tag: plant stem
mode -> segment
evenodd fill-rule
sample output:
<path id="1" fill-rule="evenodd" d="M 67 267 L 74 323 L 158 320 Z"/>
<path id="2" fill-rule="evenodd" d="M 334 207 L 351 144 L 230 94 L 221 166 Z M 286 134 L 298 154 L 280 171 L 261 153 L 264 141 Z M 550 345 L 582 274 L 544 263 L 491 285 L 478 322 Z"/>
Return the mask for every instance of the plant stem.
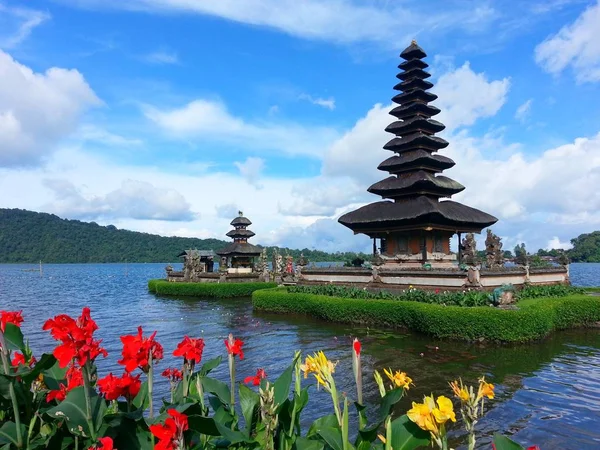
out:
<path id="1" fill-rule="evenodd" d="M 22 449 L 23 443 L 23 438 L 21 434 L 21 426 L 19 409 L 15 391 L 14 386 L 14 382 L 10 380 L 9 385 L 9 394 L 11 399 L 17 432 L 17 447 Z M 10 366 L 8 358 L 8 349 L 4 338 L 4 334 L 0 329 L 0 353 L 5 374 L 8 375 L 10 374 Z"/>
<path id="2" fill-rule="evenodd" d="M 196 385 L 200 402 L 201 407 L 202 409 L 203 415 L 205 414 L 205 410 L 204 395 L 200 374 L 198 373 L 196 377 Z"/>
<path id="3" fill-rule="evenodd" d="M 235 408 L 235 359 L 234 355 L 230 354 L 229 353 L 228 358 L 230 374 L 230 381 L 231 387 L 230 392 L 231 396 L 230 401 L 232 410 L 236 409 Z"/>
<path id="4" fill-rule="evenodd" d="M 88 425 L 91 437 L 94 442 L 96 441 L 96 434 L 94 425 L 92 421 L 91 401 L 90 396 L 90 391 L 91 387 L 90 385 L 88 361 L 82 367 L 82 372 L 84 384 L 84 394 L 86 405 L 86 418 Z"/>
<path id="5" fill-rule="evenodd" d="M 30 441 L 33 430 L 35 423 L 37 420 L 37 414 L 34 414 L 34 415 L 31 420 L 29 426 L 27 438 L 26 447 L 28 450 L 30 447 Z"/>
<path id="6" fill-rule="evenodd" d="M 329 383 L 331 390 L 331 395 L 336 416 L 339 426 L 342 427 L 342 415 L 339 406 L 339 402 L 337 390 L 335 384 L 333 377 L 329 374 Z"/>
<path id="7" fill-rule="evenodd" d="M 148 384 L 149 406 L 149 417 L 153 419 L 153 362 L 152 353 L 151 351 L 148 359 L 148 363 L 149 367 L 147 377 L 148 375 Z"/>

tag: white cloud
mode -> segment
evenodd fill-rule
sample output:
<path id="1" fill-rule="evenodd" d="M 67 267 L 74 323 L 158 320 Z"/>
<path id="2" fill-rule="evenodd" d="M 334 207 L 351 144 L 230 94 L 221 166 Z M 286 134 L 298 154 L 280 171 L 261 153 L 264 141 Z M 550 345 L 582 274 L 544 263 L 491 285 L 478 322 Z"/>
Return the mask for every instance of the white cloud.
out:
<path id="1" fill-rule="evenodd" d="M 235 162 L 234 164 L 238 169 L 241 176 L 250 184 L 254 186 L 258 189 L 261 189 L 263 186 L 258 182 L 262 174 L 262 172 L 265 166 L 265 162 L 264 159 L 255 157 L 249 157 L 243 162 Z"/>
<path id="2" fill-rule="evenodd" d="M 499 80 L 489 81 L 484 73 L 477 73 L 472 70 L 469 63 L 465 62 L 462 67 L 442 74 L 432 90 L 439 98 L 434 104 L 443 111 L 435 118 L 446 125 L 447 130 L 451 131 L 461 126 L 470 126 L 478 119 L 494 116 L 505 103 L 510 84 L 509 77 Z"/>
<path id="3" fill-rule="evenodd" d="M 90 141 L 113 147 L 124 147 L 139 146 L 143 144 L 143 140 L 136 138 L 129 138 L 116 134 L 110 132 L 100 127 L 90 124 L 85 124 L 80 127 L 74 137 L 80 139 L 83 141 Z"/>
<path id="4" fill-rule="evenodd" d="M 515 113 L 515 119 L 516 119 L 522 123 L 524 123 L 528 118 L 531 112 L 531 106 L 533 101 L 532 99 L 528 99 L 527 101 L 520 105 L 517 109 Z"/>
<path id="5" fill-rule="evenodd" d="M 44 157 L 53 151 L 56 144 L 75 130 L 82 115 L 86 110 L 101 103 L 82 75 L 76 70 L 70 70 L 54 67 L 49 69 L 44 73 L 35 73 L 29 68 L 17 62 L 8 54 L 0 51 L 0 126 L 0 166 L 19 166 L 39 164 Z"/>
<path id="6" fill-rule="evenodd" d="M 553 238 L 549 240 L 547 244 L 544 248 L 549 250 L 552 249 L 560 249 L 567 250 L 572 248 L 573 247 L 571 243 L 569 242 L 561 242 L 559 238 L 555 235 Z"/>
<path id="7" fill-rule="evenodd" d="M 224 219 L 228 219 L 233 220 L 233 218 L 237 217 L 239 209 L 237 205 L 232 203 L 227 203 L 229 204 L 217 205 L 215 208 L 218 217 Z"/>
<path id="8" fill-rule="evenodd" d="M 307 94 L 301 94 L 299 97 L 300 100 L 305 100 L 315 105 L 331 110 L 335 110 L 335 98 L 331 97 L 327 99 L 321 98 L 319 97 L 315 98 Z"/>
<path id="9" fill-rule="evenodd" d="M 179 59 L 177 53 L 163 48 L 162 48 L 155 51 L 144 56 L 143 58 L 146 62 L 154 64 L 179 64 Z"/>
<path id="10" fill-rule="evenodd" d="M 573 23 L 566 25 L 556 34 L 548 38 L 538 45 L 535 50 L 535 60 L 545 70 L 556 75 L 570 66 L 578 82 L 587 82 L 600 81 L 600 0 L 598 0 L 595 4 L 587 8 Z"/>
<path id="11" fill-rule="evenodd" d="M 47 13 L 42 11 L 19 7 L 9 7 L 0 3 L 0 28 L 2 31 L 0 34 L 0 48 L 10 49 L 16 46 L 26 39 L 37 26 L 50 19 L 52 17 Z"/>
<path id="12" fill-rule="evenodd" d="M 174 138 L 187 139 L 193 138 L 217 141 L 261 150 L 283 152 L 289 155 L 305 155 L 313 157 L 321 157 L 324 149 L 337 138 L 337 133 L 334 129 L 323 127 L 306 128 L 295 123 L 255 121 L 248 121 L 242 118 L 232 115 L 224 104 L 218 101 L 200 99 L 191 102 L 181 108 L 164 110 L 149 106 L 145 108 L 145 116 Z"/>
<path id="13" fill-rule="evenodd" d="M 331 0 L 326 2 L 318 0 L 247 0 L 243 1 L 225 0 L 220 1 L 206 0 L 130 0 L 126 2 L 119 0 L 68 0 L 69 5 L 91 6 L 101 8 L 115 8 L 138 11 L 146 11 L 162 13 L 177 12 L 214 16 L 241 23 L 270 28 L 298 37 L 344 43 L 367 41 L 381 43 L 391 46 L 406 42 L 424 30 L 434 30 L 438 32 L 458 29 L 472 31 L 492 22 L 501 16 L 498 12 L 489 6 L 466 7 L 460 2 L 444 3 L 444 7 L 425 9 L 419 3 L 395 2 L 363 2 L 348 0 Z"/>
<path id="14" fill-rule="evenodd" d="M 103 219 L 128 218 L 139 220 L 162 220 L 179 221 L 192 220 L 195 216 L 190 210 L 190 205 L 180 193 L 170 188 L 158 188 L 147 182 L 128 179 L 123 181 L 120 187 L 102 196 L 92 195 L 86 196 L 72 183 L 64 179 L 54 179 L 44 179 L 43 184 L 54 193 L 55 201 L 50 205 L 46 205 L 59 214 L 69 217 L 92 219 L 103 218 Z"/>

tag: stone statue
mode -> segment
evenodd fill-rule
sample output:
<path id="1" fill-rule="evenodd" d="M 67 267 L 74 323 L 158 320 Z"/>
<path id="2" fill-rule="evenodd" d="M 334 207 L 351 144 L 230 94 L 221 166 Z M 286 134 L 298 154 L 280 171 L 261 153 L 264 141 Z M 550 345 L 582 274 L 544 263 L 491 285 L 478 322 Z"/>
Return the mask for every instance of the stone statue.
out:
<path id="1" fill-rule="evenodd" d="M 495 268 L 499 268 L 504 266 L 504 259 L 503 255 L 501 239 L 490 230 L 492 229 L 488 229 L 485 243 L 486 245 L 486 267 L 491 269 Z"/>
<path id="2" fill-rule="evenodd" d="M 301 254 L 296 264 L 301 267 L 307 266 L 309 264 L 309 260 L 301 253 Z"/>
<path id="3" fill-rule="evenodd" d="M 184 274 L 184 281 L 197 281 L 199 278 L 201 273 L 205 271 L 206 268 L 204 263 L 201 261 L 200 252 L 196 249 L 191 250 L 186 250 L 186 253 L 184 257 L 184 266 L 183 270 Z"/>
<path id="4" fill-rule="evenodd" d="M 462 239 L 461 247 L 461 251 L 462 263 L 469 265 L 476 265 L 477 263 L 476 242 L 473 233 L 468 233 L 465 238 Z"/>
<path id="5" fill-rule="evenodd" d="M 256 267 L 256 272 L 261 273 L 266 273 L 268 270 L 268 265 L 267 248 L 263 248 L 257 264 Z"/>
<path id="6" fill-rule="evenodd" d="M 227 256 L 222 256 L 220 260 L 219 267 L 219 272 L 227 272 L 228 266 Z"/>
<path id="7" fill-rule="evenodd" d="M 371 259 L 371 263 L 373 267 L 378 267 L 384 264 L 385 262 L 384 260 L 379 253 L 376 253 Z"/>
<path id="8" fill-rule="evenodd" d="M 272 257 L 272 272 L 273 274 L 278 273 L 277 270 L 277 260 L 279 256 L 277 248 L 273 248 Z"/>
<path id="9" fill-rule="evenodd" d="M 277 274 L 281 274 L 284 272 L 284 268 L 283 259 L 282 255 L 278 254 L 276 255 L 275 268 L 275 273 Z"/>
<path id="10" fill-rule="evenodd" d="M 285 270 L 286 274 L 294 274 L 293 259 L 293 257 L 289 255 L 287 255 L 286 258 L 286 265 Z"/>

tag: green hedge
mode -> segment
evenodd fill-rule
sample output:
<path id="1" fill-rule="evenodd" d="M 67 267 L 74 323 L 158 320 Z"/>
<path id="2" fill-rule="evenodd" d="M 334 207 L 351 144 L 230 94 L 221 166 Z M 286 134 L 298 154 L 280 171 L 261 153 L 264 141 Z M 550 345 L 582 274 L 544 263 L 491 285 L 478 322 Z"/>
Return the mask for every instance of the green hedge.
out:
<path id="1" fill-rule="evenodd" d="M 481 339 L 500 342 L 523 342 L 542 338 L 554 330 L 582 326 L 591 326 L 600 320 L 600 299 L 585 295 L 576 295 L 560 298 L 531 300 L 518 310 L 503 310 L 491 307 L 477 307 L 469 308 L 454 306 L 445 306 L 406 301 L 374 300 L 353 299 L 301 293 L 289 294 L 286 288 L 278 288 L 258 291 L 252 294 L 254 307 L 259 310 L 277 313 L 309 315 L 316 318 L 333 322 L 356 324 L 380 327 L 405 328 L 439 338 L 470 340 Z"/>
<path id="2" fill-rule="evenodd" d="M 201 283 L 179 282 L 171 282 L 161 279 L 148 280 L 148 289 L 152 292 L 163 295 L 191 296 L 195 297 L 216 298 L 225 298 L 249 296 L 255 291 L 261 289 L 272 288 L 276 286 L 276 283 L 255 282 L 249 283 Z"/>

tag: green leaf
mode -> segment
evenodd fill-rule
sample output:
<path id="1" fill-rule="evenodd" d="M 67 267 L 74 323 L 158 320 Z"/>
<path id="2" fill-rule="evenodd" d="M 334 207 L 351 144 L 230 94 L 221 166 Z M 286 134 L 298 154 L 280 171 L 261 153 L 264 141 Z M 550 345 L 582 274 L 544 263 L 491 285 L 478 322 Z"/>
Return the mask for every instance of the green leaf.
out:
<path id="1" fill-rule="evenodd" d="M 240 384 L 239 389 L 239 396 L 240 404 L 246 425 L 246 430 L 248 437 L 252 434 L 258 414 L 258 407 L 260 402 L 260 398 L 258 394 L 243 384 Z"/>
<path id="2" fill-rule="evenodd" d="M 404 415 L 391 422 L 392 434 L 391 445 L 394 450 L 410 450 L 422 446 L 424 447 L 430 444 L 430 433 L 420 428 L 413 422 L 409 419 L 407 415 Z"/>
<path id="3" fill-rule="evenodd" d="M 497 450 L 525 450 L 522 446 L 508 438 L 504 436 L 499 434 L 495 434 L 493 438 L 493 442 Z"/>
<path id="4" fill-rule="evenodd" d="M 202 434 L 213 436 L 221 436 L 219 431 L 213 418 L 205 417 L 198 415 L 188 415 L 188 421 L 189 429 L 195 432 Z"/>
<path id="5" fill-rule="evenodd" d="M 295 364 L 296 363 L 292 363 L 278 378 L 273 385 L 274 389 L 274 400 L 275 404 L 281 406 L 289 396 L 290 387 L 292 380 L 292 376 Z"/>
<path id="6" fill-rule="evenodd" d="M 56 362 L 56 358 L 51 354 L 43 354 L 39 361 L 31 368 L 23 366 L 20 366 L 18 371 L 15 374 L 15 376 L 19 376 L 24 382 L 29 383 L 33 381 L 38 377 L 40 373 L 51 368 Z"/>
<path id="7" fill-rule="evenodd" d="M 301 437 L 298 437 L 295 442 L 293 449 L 296 450 L 324 450 L 324 445 L 322 442 Z"/>
<path id="8" fill-rule="evenodd" d="M 84 386 L 79 386 L 68 392 L 65 400 L 47 412 L 49 416 L 59 419 L 66 419 L 66 424 L 69 430 L 72 434 L 90 436 L 91 432 L 86 417 L 86 404 Z M 91 412 L 91 421 L 95 432 L 99 429 L 102 424 L 102 419 L 107 408 L 106 403 L 93 389 L 89 389 Z"/>
<path id="9" fill-rule="evenodd" d="M 386 395 L 382 398 L 379 411 L 379 418 L 380 422 L 384 422 L 385 420 L 391 413 L 395 404 L 402 398 L 404 392 L 404 388 L 396 388 L 386 393 Z"/>
<path id="10" fill-rule="evenodd" d="M 222 359 L 221 355 L 217 357 L 212 359 L 204 363 L 198 372 L 197 372 L 199 376 L 204 377 L 209 374 L 212 370 L 219 366 L 222 360 Z"/>
<path id="11" fill-rule="evenodd" d="M 148 384 L 145 380 L 141 385 L 138 393 L 132 401 L 132 403 L 135 408 L 144 410 L 149 406 Z"/>
<path id="12" fill-rule="evenodd" d="M 317 430 L 318 434 L 322 437 L 333 450 L 343 450 L 343 445 L 342 436 L 341 432 L 339 428 L 328 427 L 324 427 Z"/>
<path id="13" fill-rule="evenodd" d="M 243 433 L 239 431 L 233 430 L 222 424 L 216 421 L 215 424 L 221 436 L 222 436 L 230 442 L 230 444 L 245 443 L 249 443 L 249 444 L 254 442 L 254 440 L 249 438 Z"/>
<path id="14" fill-rule="evenodd" d="M 112 428 L 114 435 L 113 439 L 114 443 L 114 448 L 118 449 L 145 450 L 152 450 L 153 446 L 151 438 L 151 434 L 143 422 L 144 421 L 138 422 L 128 419 L 124 419 L 119 425 L 118 427 Z"/>
<path id="15" fill-rule="evenodd" d="M 18 440 L 18 436 L 19 432 L 15 423 L 13 422 L 6 422 L 0 429 L 0 444 L 13 444 L 17 447 Z M 25 430 L 25 426 L 21 425 L 20 435 L 23 437 Z"/>
<path id="16" fill-rule="evenodd" d="M 332 415 L 323 416 L 315 420 L 309 429 L 306 437 L 309 438 L 314 437 L 318 434 L 318 430 L 323 428 L 332 427 L 338 427 L 338 422 L 336 417 L 333 413 Z"/>
<path id="17" fill-rule="evenodd" d="M 218 380 L 209 377 L 205 377 L 201 380 L 204 391 L 216 395 L 223 404 L 229 405 L 231 398 L 230 390 L 228 386 L 224 383 Z"/>
<path id="18" fill-rule="evenodd" d="M 67 368 L 60 368 L 58 361 L 56 361 L 53 366 L 46 370 L 42 372 L 44 379 L 44 384 L 51 390 L 56 390 L 60 389 L 60 384 L 67 384 L 65 381 Z"/>
<path id="19" fill-rule="evenodd" d="M 7 400 L 10 400 L 10 385 L 14 382 L 14 378 L 11 377 L 4 374 L 0 374 L 0 397 L 1 397 Z"/>
<path id="20" fill-rule="evenodd" d="M 15 325 L 11 323 L 7 323 L 5 327 L 4 337 L 8 350 L 16 350 L 24 352 L 25 346 L 22 333 L 20 328 Z"/>

